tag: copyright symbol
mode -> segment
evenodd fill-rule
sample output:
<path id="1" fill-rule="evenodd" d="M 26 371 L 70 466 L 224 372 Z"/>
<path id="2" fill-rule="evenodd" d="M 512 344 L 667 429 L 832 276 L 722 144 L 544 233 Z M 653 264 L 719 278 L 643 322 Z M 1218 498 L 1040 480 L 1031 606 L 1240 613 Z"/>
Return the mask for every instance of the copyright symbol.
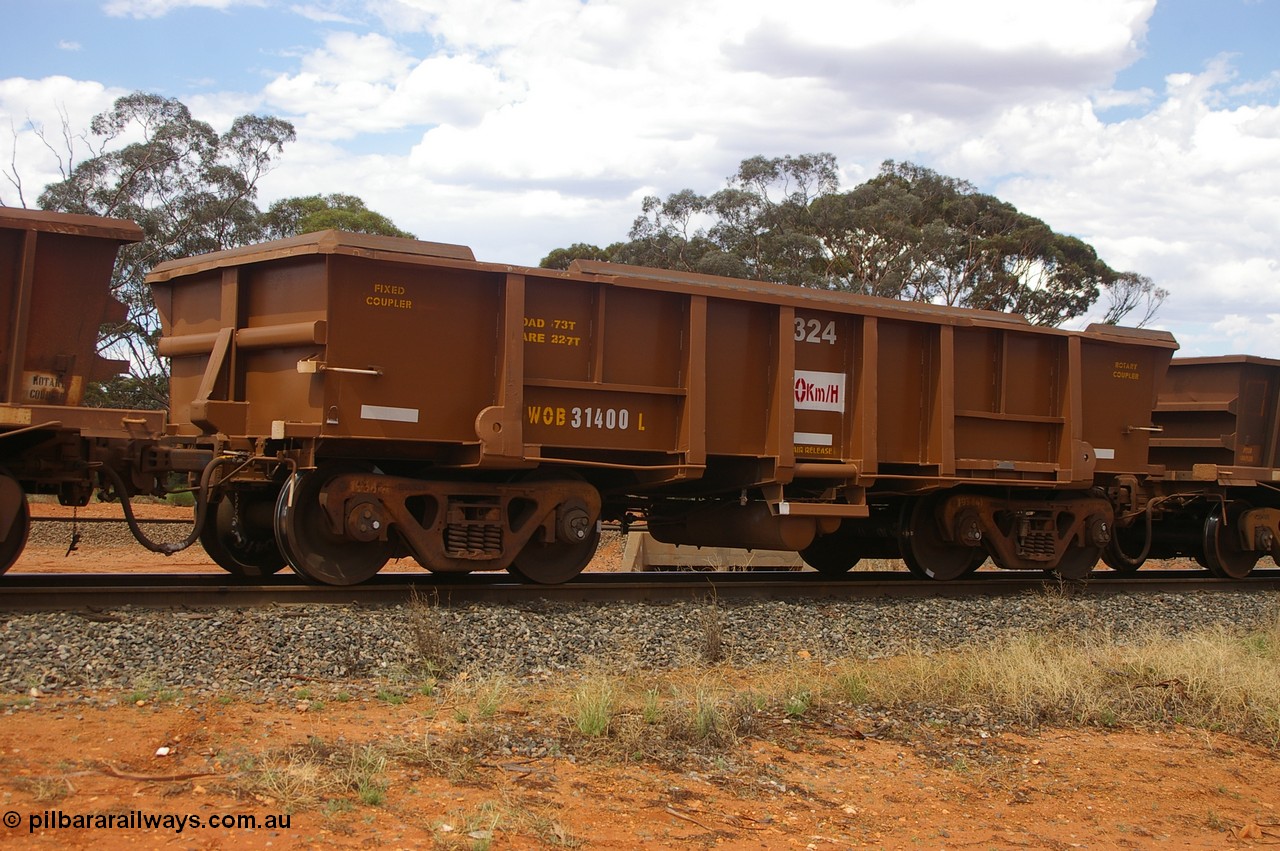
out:
<path id="1" fill-rule="evenodd" d="M 5 811 L 3 818 L 3 822 L 6 827 L 11 828 L 16 828 L 20 825 L 21 819 L 20 815 L 15 811 Z"/>

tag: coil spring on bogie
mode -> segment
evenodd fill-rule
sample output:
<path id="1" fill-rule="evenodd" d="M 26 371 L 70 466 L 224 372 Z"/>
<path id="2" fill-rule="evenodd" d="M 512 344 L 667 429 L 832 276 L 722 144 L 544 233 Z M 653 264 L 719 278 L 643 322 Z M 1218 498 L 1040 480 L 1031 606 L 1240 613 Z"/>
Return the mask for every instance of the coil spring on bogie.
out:
<path id="1" fill-rule="evenodd" d="M 1051 519 L 1029 513 L 1020 517 L 1017 529 L 1016 540 L 1017 553 L 1019 557 L 1032 561 L 1053 561 L 1056 552 L 1057 534 Z"/>
<path id="2" fill-rule="evenodd" d="M 496 554 L 501 552 L 502 544 L 502 531 L 499 525 L 486 523 L 450 524 L 446 530 L 446 546 L 451 555 L 480 552 Z"/>
<path id="3" fill-rule="evenodd" d="M 1019 540 L 1018 552 L 1019 556 L 1035 561 L 1048 561 L 1054 557 L 1056 550 L 1056 534 L 1051 531 L 1038 531 L 1029 533 Z"/>
<path id="4" fill-rule="evenodd" d="M 500 504 L 495 500 L 462 501 L 450 500 L 444 537 L 446 551 L 449 556 L 459 558 L 495 558 L 501 555 L 503 548 L 503 529 Z"/>

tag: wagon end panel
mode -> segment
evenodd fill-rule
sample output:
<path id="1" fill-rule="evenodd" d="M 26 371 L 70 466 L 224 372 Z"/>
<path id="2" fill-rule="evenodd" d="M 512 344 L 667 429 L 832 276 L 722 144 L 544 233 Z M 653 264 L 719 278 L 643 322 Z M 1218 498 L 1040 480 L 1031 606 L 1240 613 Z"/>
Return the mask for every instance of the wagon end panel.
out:
<path id="1" fill-rule="evenodd" d="M 327 436 L 478 445 L 475 422 L 479 413 L 497 402 L 496 389 L 503 314 L 503 276 L 475 269 L 369 260 L 354 256 L 331 256 L 328 290 L 329 318 L 324 369 L 311 379 L 324 385 L 323 433 Z"/>
<path id="2" fill-rule="evenodd" d="M 222 434 L 233 436 L 270 436 L 273 422 L 288 422 L 291 428 L 316 429 L 322 417 L 323 397 L 308 375 L 300 374 L 299 363 L 321 362 L 328 325 L 325 289 L 326 262 L 322 256 L 307 255 L 264 262 L 180 271 L 152 283 L 162 323 L 161 353 L 170 358 L 170 430 L 179 435 Z"/>
<path id="3" fill-rule="evenodd" d="M 127 369 L 127 362 L 102 358 L 97 352 L 100 326 L 125 319 L 125 307 L 111 295 L 111 279 L 119 247 L 141 239 L 141 230 L 129 221 L 0 207 L 0 305 L 5 317 L 0 323 L 0 358 L 6 367 L 0 379 L 0 401 L 20 405 L 79 406 L 89 382 L 106 379 Z"/>
<path id="4" fill-rule="evenodd" d="M 1096 456 L 1096 469 L 1099 474 L 1148 473 L 1156 459 L 1151 457 L 1151 451 L 1161 434 L 1159 424 L 1153 421 L 1153 412 L 1157 407 L 1157 395 L 1165 377 L 1176 343 L 1167 332 L 1092 325 L 1080 336 L 1081 353 L 1083 440 L 1091 446 Z"/>
<path id="5" fill-rule="evenodd" d="M 1152 459 L 1172 470 L 1191 475 L 1199 465 L 1206 476 L 1217 479 L 1216 470 L 1239 467 L 1270 470 L 1280 466 L 1280 420 L 1277 409 L 1280 404 L 1280 361 L 1246 356 L 1174 359 L 1160 392 L 1154 422 L 1163 430 L 1152 439 Z"/>
<path id="6" fill-rule="evenodd" d="M 1277 405 L 1280 394 L 1280 364 L 1249 363 L 1244 370 L 1235 431 L 1235 462 L 1238 466 L 1275 468 L 1277 464 L 1277 440 L 1280 436 Z"/>

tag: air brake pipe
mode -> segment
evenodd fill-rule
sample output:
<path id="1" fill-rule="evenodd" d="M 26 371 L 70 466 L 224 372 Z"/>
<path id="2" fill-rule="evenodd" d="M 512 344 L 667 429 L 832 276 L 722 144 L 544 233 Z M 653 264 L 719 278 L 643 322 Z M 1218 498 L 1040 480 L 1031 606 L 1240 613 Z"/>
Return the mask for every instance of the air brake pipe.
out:
<path id="1" fill-rule="evenodd" d="M 213 471 L 217 468 L 237 461 L 242 466 L 263 460 L 281 464 L 281 459 L 251 457 L 247 459 L 235 456 L 222 456 L 209 462 L 202 471 L 196 498 L 196 511 L 193 528 L 185 540 L 177 543 L 157 543 L 150 540 L 141 529 L 133 513 L 131 502 L 125 484 L 117 472 L 108 466 L 99 467 L 100 471 L 105 472 L 119 495 L 127 523 L 136 540 L 147 550 L 169 556 L 186 549 L 198 539 L 204 525 L 209 505 L 209 494 Z M 282 462 L 292 467 L 294 462 L 286 459 Z"/>
<path id="2" fill-rule="evenodd" d="M 186 549 L 197 540 L 204 525 L 208 507 L 208 492 L 213 469 L 235 459 L 225 456 L 213 460 L 207 465 L 202 473 L 197 496 L 196 512 L 193 528 L 185 540 L 177 543 L 156 543 L 150 540 L 141 529 L 134 515 L 127 489 L 119 474 L 109 466 L 101 466 L 100 471 L 105 472 L 119 495 L 127 523 L 136 540 L 147 550 L 169 556 Z"/>
<path id="3" fill-rule="evenodd" d="M 1150 551 L 1153 535 L 1153 513 L 1152 508 L 1157 501 L 1153 500 L 1148 502 L 1144 509 L 1145 521 L 1145 541 L 1140 553 L 1135 557 L 1130 557 L 1122 551 L 1119 536 L 1114 534 L 1110 544 L 1111 552 L 1122 564 L 1135 569 L 1141 566 L 1146 559 Z"/>
<path id="4" fill-rule="evenodd" d="M 61 421 L 50 421 L 41 424 L 28 426 L 0 433 L 0 439 L 3 439 L 26 433 L 43 430 L 54 429 L 60 428 L 62 424 Z"/>

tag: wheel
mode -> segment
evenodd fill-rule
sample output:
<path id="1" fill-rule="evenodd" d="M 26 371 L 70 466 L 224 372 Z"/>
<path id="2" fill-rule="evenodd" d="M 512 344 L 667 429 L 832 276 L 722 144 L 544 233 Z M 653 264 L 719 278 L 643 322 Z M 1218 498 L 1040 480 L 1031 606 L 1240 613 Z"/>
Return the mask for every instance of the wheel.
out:
<path id="1" fill-rule="evenodd" d="M 294 475 L 281 491 L 275 509 L 275 536 L 279 548 L 294 571 L 309 581 L 333 585 L 351 585 L 363 582 L 374 576 L 389 559 L 395 544 L 390 541 L 358 541 L 333 534 L 320 499 L 324 486 L 338 475 L 362 470 L 345 465 L 331 465 Z"/>
<path id="2" fill-rule="evenodd" d="M 1146 557 L 1139 559 L 1135 555 L 1143 551 L 1147 535 L 1147 525 L 1143 523 L 1124 527 L 1113 527 L 1111 539 L 1106 547 L 1102 549 L 1101 557 L 1104 563 L 1113 570 L 1122 573 L 1134 573 L 1146 562 Z"/>
<path id="3" fill-rule="evenodd" d="M 1060 558 L 1058 563 L 1050 572 L 1059 577 L 1069 580 L 1084 580 L 1092 573 L 1102 554 L 1103 548 L 1093 544 L 1084 546 L 1069 546 Z"/>
<path id="4" fill-rule="evenodd" d="M 594 522 L 585 538 L 577 542 L 556 541 L 547 543 L 531 540 L 520 552 L 513 563 L 507 568 L 508 572 L 527 582 L 545 585 L 561 584 L 578 576 L 593 559 L 599 543 L 599 530 Z"/>
<path id="5" fill-rule="evenodd" d="M 847 538 L 837 533 L 817 537 L 811 545 L 798 553 L 804 562 L 825 576 L 838 577 L 847 573 L 860 561 L 860 557 L 855 553 Z"/>
<path id="6" fill-rule="evenodd" d="M 901 539 L 902 557 L 910 571 L 917 576 L 942 581 L 958 579 L 975 571 L 986 560 L 986 552 L 982 549 L 948 542 L 942 538 L 936 518 L 936 509 L 940 501 L 932 497 L 923 497 L 910 501 L 904 508 L 903 535 Z"/>
<path id="7" fill-rule="evenodd" d="M 254 494 L 233 492 L 210 507 L 210 512 L 200 535 L 201 544 L 212 559 L 230 574 L 243 577 L 259 577 L 272 575 L 284 567 L 286 560 L 277 543 L 272 524 L 254 523 L 254 518 L 265 509 L 269 519 L 273 500 Z"/>
<path id="8" fill-rule="evenodd" d="M 17 560 L 23 552 L 30 530 L 30 514 L 28 505 L 20 484 L 8 475 L 0 475 L 0 506 L 14 505 L 13 515 L 3 530 L 3 536 L 0 540 L 0 574 L 6 572 Z"/>
<path id="9" fill-rule="evenodd" d="M 1237 529 L 1239 519 L 1249 508 L 1248 504 L 1239 501 L 1216 505 L 1209 513 L 1204 524 L 1202 537 L 1204 564 L 1212 574 L 1221 578 L 1242 579 L 1250 573 L 1261 556 L 1260 552 L 1242 549 Z"/>

